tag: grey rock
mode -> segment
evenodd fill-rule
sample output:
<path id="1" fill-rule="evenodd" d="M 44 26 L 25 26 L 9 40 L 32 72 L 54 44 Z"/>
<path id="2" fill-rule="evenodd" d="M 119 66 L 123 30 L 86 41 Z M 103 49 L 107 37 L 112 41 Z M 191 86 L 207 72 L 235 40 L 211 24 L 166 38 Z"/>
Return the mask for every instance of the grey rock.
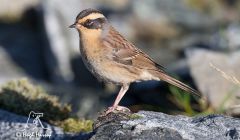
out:
<path id="1" fill-rule="evenodd" d="M 212 26 L 216 24 L 216 19 L 215 19 L 209 15 L 205 14 L 202 12 L 200 12 L 186 4 L 187 3 L 183 0 L 179 0 L 177 3 L 175 0 L 164 0 L 146 1 L 142 0 L 141 2 L 137 1 L 133 1 L 133 9 L 137 16 L 141 17 L 141 19 L 148 18 L 152 21 L 152 20 L 157 21 L 163 21 L 167 19 L 168 20 L 172 23 L 174 23 L 180 25 L 189 29 L 205 29 Z M 145 21 L 149 21 L 150 20 L 145 20 Z"/>
<path id="2" fill-rule="evenodd" d="M 191 74 L 198 88 L 205 97 L 207 97 L 213 107 L 217 109 L 223 105 L 223 110 L 232 106 L 240 104 L 240 100 L 236 97 L 240 96 L 240 90 L 239 85 L 234 84 L 233 77 L 239 80 L 240 78 L 240 68 L 239 70 L 240 62 L 240 51 L 236 51 L 232 53 L 226 54 L 228 53 L 223 53 L 205 50 L 203 49 L 193 49 L 195 50 L 190 50 L 186 52 L 188 61 L 190 68 Z M 215 66 L 211 68 L 211 62 Z M 227 78 L 227 74 L 228 76 L 230 78 Z"/>
<path id="3" fill-rule="evenodd" d="M 7 57 L 12 61 L 5 62 L 16 67 L 15 71 L 19 73 L 23 73 L 27 76 L 33 79 L 41 81 L 42 80 L 50 80 L 49 75 L 57 77 L 59 82 L 62 77 L 53 72 L 50 72 L 56 69 L 50 69 L 58 65 L 55 60 L 54 56 L 46 60 L 44 56 L 46 52 L 46 54 L 51 54 L 52 51 L 49 49 L 49 45 L 47 37 L 44 29 L 42 15 L 41 8 L 37 9 L 36 7 L 32 7 L 25 11 L 21 19 L 21 20 L 15 22 L 9 23 L 1 23 L 0 28 L 1 32 L 0 37 L 0 42 L 1 50 L 7 55 L 3 55 Z M 5 73 L 0 73 L 0 76 L 4 76 L 8 74 Z M 51 68 L 45 64 L 51 62 Z M 9 67 L 5 65 L 4 67 Z M 7 61 L 6 59 L 2 59 Z M 14 70 L 9 70 L 12 71 Z"/>
<path id="4" fill-rule="evenodd" d="M 57 63 L 59 64 L 57 68 L 55 68 L 59 74 L 63 76 L 64 80 L 69 81 L 73 80 L 73 74 L 71 70 L 71 66 L 70 62 L 71 58 L 71 42 L 73 41 L 68 42 L 68 36 L 70 32 L 68 27 L 70 24 L 69 20 L 71 16 L 72 18 L 72 23 L 74 19 L 74 16 L 70 15 L 69 16 L 69 12 L 73 12 L 73 10 L 66 9 L 71 7 L 73 6 L 62 6 L 66 4 L 66 2 L 60 3 L 55 0 L 51 1 L 43 1 L 42 4 L 43 9 L 45 14 L 44 15 L 44 22 L 49 41 L 51 50 L 52 50 L 53 54 L 56 58 Z M 45 55 L 47 60 L 49 59 L 51 60 L 52 55 Z M 67 3 L 71 5 L 75 2 L 74 1 L 70 2 Z M 80 5 L 80 2 L 77 2 L 76 5 Z M 79 41 L 75 41 L 76 43 Z M 51 64 L 48 65 L 51 66 Z M 66 18 L 69 17 L 68 19 Z"/>
<path id="5" fill-rule="evenodd" d="M 95 129 L 95 134 L 89 139 L 94 140 L 117 139 L 136 139 L 140 140 L 157 139 L 174 139 L 202 140 L 202 139 L 206 140 L 219 139 L 217 140 L 234 139 L 240 139 L 240 120 L 238 119 L 221 115 L 210 115 L 202 117 L 189 117 L 178 115 L 176 116 L 168 115 L 161 113 L 145 111 L 140 111 L 137 115 L 141 116 L 138 118 L 128 120 L 125 115 L 121 114 L 115 115 L 109 114 L 105 120 L 99 119 L 103 123 L 98 125 Z"/>
<path id="6" fill-rule="evenodd" d="M 173 140 L 186 139 L 192 140 L 193 139 L 199 140 L 204 139 L 208 140 L 213 139 L 225 140 L 226 139 L 240 139 L 240 121 L 239 119 L 221 115 L 211 115 L 200 117 L 188 117 L 180 115 L 174 116 L 161 113 L 145 111 L 141 111 L 137 113 L 133 116 L 134 115 L 119 112 L 115 113 L 111 113 L 106 116 L 99 116 L 95 123 L 93 132 L 87 133 L 65 133 L 62 129 L 48 124 L 48 123 L 41 121 L 41 117 L 39 118 L 43 125 L 43 127 L 37 124 L 40 123 L 33 120 L 36 119 L 36 116 L 32 116 L 28 121 L 28 117 L 20 116 L 0 109 L 0 139 L 41 139 L 62 140 L 66 139 L 79 140 L 83 140 L 87 139 L 94 140 L 117 139 L 136 139 L 140 140 L 157 139 L 162 139 L 166 140 L 173 139 Z M 34 134 L 31 138 L 25 134 L 33 133 Z M 44 136 L 35 136 L 37 131 L 39 135 L 46 135 Z M 50 138 L 46 136 L 51 135 Z"/>
<path id="7" fill-rule="evenodd" d="M 231 24 L 230 24 L 225 28 L 221 30 L 217 30 L 213 33 L 208 33 L 205 37 L 195 36 L 195 38 L 192 34 L 192 37 L 196 40 L 194 40 L 196 44 L 197 40 L 199 41 L 197 42 L 202 42 L 202 44 L 205 44 L 208 48 L 212 50 L 229 51 L 233 52 L 234 51 L 238 50 L 240 47 L 240 25 L 238 24 L 233 23 Z"/>
<path id="8" fill-rule="evenodd" d="M 32 139 L 36 140 L 45 139 L 55 140 L 72 139 L 87 139 L 89 136 L 89 134 L 81 134 L 65 133 L 61 128 L 53 126 L 45 122 L 41 121 L 41 117 L 39 117 L 40 121 L 43 125 L 43 127 L 38 123 L 40 122 L 35 122 L 34 119 L 36 119 L 36 116 L 31 116 L 29 120 L 28 121 L 28 117 L 18 115 L 2 110 L 0 110 L 0 139 L 2 140 L 6 139 L 17 140 L 27 140 Z M 43 116 L 44 118 L 44 113 Z"/>
<path id="9" fill-rule="evenodd" d="M 45 0 L 40 3 L 44 12 L 44 24 L 46 29 L 46 33 L 49 41 L 50 47 L 52 54 L 48 53 L 49 54 L 45 53 L 45 57 L 48 66 L 51 71 L 51 75 L 58 75 L 62 77 L 63 81 L 69 84 L 75 82 L 81 86 L 87 86 L 91 85 L 95 82 L 96 84 L 96 79 L 92 77 L 92 75 L 86 69 L 84 65 L 79 58 L 80 58 L 79 41 L 79 36 L 77 31 L 74 29 L 67 28 L 76 21 L 75 19 L 79 12 L 89 7 L 95 7 L 83 0 L 78 0 L 64 1 L 60 2 L 57 0 L 47 1 L 49 0 Z M 54 83 L 58 83 L 59 79 L 58 77 L 52 77 Z M 56 62 L 51 62 L 53 56 L 56 60 Z M 54 65 L 56 63 L 59 65 Z"/>
<path id="10" fill-rule="evenodd" d="M 7 81 L 12 80 L 18 78 L 25 77 L 26 75 L 22 69 L 15 64 L 8 54 L 4 49 L 0 47 L 0 61 L 1 59 L 0 64 L 0 84 L 2 84 L 6 82 Z"/>
<path id="11" fill-rule="evenodd" d="M 23 14 L 27 8 L 28 9 L 29 7 L 36 6 L 39 2 L 39 0 L 24 0 L 20 1 L 16 0 L 14 0 L 10 2 L 8 1 L 1 1 L 0 12 L 0 19 L 2 20 L 6 20 L 4 21 L 8 20 L 11 21 L 19 19 Z"/>
<path id="12" fill-rule="evenodd" d="M 229 50 L 234 51 L 238 50 L 240 47 L 240 25 L 238 24 L 230 24 L 227 28 L 225 32 L 225 38 L 227 39 Z"/>

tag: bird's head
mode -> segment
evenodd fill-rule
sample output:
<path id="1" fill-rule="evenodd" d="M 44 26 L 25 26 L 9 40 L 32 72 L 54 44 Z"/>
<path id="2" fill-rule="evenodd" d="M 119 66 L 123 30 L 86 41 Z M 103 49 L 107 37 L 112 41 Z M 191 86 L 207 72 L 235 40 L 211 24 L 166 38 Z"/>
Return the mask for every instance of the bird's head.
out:
<path id="1" fill-rule="evenodd" d="M 75 23 L 69 26 L 71 28 L 75 28 L 81 33 L 97 33 L 102 31 L 104 27 L 107 23 L 107 19 L 105 17 L 100 11 L 93 9 L 86 9 L 82 11 L 81 11 L 76 18 Z"/>

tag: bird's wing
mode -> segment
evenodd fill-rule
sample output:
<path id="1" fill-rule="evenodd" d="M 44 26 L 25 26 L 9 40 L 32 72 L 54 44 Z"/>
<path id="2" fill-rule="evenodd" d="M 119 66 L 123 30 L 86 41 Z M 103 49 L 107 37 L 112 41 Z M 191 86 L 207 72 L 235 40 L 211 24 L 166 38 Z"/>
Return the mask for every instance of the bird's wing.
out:
<path id="1" fill-rule="evenodd" d="M 152 71 L 152 73 L 161 79 L 184 90 L 197 96 L 201 96 L 198 92 L 187 85 L 170 76 L 165 72 L 164 67 L 156 63 L 147 55 L 137 48 L 123 37 L 113 28 L 112 28 L 103 40 L 104 45 L 112 50 L 110 54 L 106 54 L 111 60 L 124 65 L 132 66 L 136 68 Z"/>
<path id="2" fill-rule="evenodd" d="M 164 67 L 156 63 L 147 55 L 137 48 L 132 44 L 128 41 L 122 36 L 113 28 L 109 31 L 109 32 L 106 37 L 103 38 L 103 44 L 111 49 L 112 49 L 111 53 L 109 56 L 109 58 L 118 63 L 131 66 L 142 69 L 155 70 L 157 70 L 164 71 Z"/>

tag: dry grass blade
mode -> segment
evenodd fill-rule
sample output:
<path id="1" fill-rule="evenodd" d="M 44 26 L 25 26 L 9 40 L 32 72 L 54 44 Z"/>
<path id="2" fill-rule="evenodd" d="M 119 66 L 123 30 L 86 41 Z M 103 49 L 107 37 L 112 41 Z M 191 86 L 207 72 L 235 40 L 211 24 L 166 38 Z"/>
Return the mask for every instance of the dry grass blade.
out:
<path id="1" fill-rule="evenodd" d="M 238 86 L 240 86 L 240 81 L 235 77 L 226 73 L 214 65 L 215 64 L 209 63 L 212 68 L 221 73 L 221 74 L 224 78 Z M 240 109 L 239 111 L 240 105 L 234 105 L 230 107 L 229 106 L 228 110 L 225 110 L 227 114 L 231 115 L 232 116 L 239 116 L 240 114 Z M 227 98 L 224 100 L 228 100 Z"/>
<path id="2" fill-rule="evenodd" d="M 213 64 L 211 63 L 209 63 L 210 66 L 217 71 L 220 72 L 223 77 L 229 81 L 230 81 L 235 84 L 239 86 L 240 86 L 240 81 L 235 77 L 231 75 L 227 74 L 223 71 L 217 67 Z"/>

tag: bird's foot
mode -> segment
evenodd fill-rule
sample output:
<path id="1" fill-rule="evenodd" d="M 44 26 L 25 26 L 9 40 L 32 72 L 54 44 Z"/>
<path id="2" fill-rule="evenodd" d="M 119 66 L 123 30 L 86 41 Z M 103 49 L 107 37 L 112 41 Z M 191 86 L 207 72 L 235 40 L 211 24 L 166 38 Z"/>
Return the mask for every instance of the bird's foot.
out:
<path id="1" fill-rule="evenodd" d="M 126 108 L 128 107 L 118 106 L 114 106 L 110 107 L 106 110 L 105 115 L 106 115 L 112 112 L 114 113 L 119 112 L 127 113 L 131 113 L 130 109 Z"/>
<path id="2" fill-rule="evenodd" d="M 129 120 L 131 117 L 132 112 L 127 108 L 122 106 L 113 106 L 108 108 L 103 112 L 101 112 L 98 116 L 97 120 L 94 123 L 93 127 L 96 128 L 104 124 L 111 122 L 116 122 L 120 121 Z"/>

